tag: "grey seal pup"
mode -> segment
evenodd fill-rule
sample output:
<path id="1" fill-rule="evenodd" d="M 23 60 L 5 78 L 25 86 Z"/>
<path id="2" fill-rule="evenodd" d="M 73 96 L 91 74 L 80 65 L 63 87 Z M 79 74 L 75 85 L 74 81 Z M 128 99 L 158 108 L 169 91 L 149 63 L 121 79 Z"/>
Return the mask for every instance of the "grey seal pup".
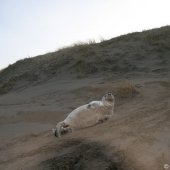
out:
<path id="1" fill-rule="evenodd" d="M 87 104 L 81 106 L 77 108 L 70 113 L 68 115 L 65 120 L 62 121 L 58 123 L 57 124 L 55 129 L 52 129 L 53 133 L 56 137 L 60 137 L 62 134 L 74 131 L 74 130 L 84 128 L 89 127 L 102 122 L 112 117 L 114 112 L 114 107 L 115 99 L 113 94 L 109 92 L 110 93 L 107 93 L 103 96 L 101 101 L 93 101 Z"/>

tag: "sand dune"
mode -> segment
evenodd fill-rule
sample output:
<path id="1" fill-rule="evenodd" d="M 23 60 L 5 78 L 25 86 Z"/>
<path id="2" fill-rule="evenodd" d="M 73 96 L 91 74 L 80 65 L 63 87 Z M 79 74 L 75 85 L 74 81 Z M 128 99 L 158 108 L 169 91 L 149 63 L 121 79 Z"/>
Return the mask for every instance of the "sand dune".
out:
<path id="1" fill-rule="evenodd" d="M 164 164 L 170 164 L 170 134 L 170 71 L 169 48 L 168 44 L 170 40 L 167 33 L 170 29 L 169 27 L 162 28 L 141 33 L 135 33 L 97 44 L 84 45 L 81 49 L 73 47 L 65 49 L 64 55 L 62 50 L 57 53 L 57 55 L 63 55 L 62 59 L 56 59 L 56 53 L 20 61 L 6 69 L 0 73 L 1 90 L 0 103 L 0 169 L 7 170 L 15 170 L 22 169 L 31 170 L 58 169 L 65 170 L 63 169 L 113 170 L 118 169 L 135 170 L 164 170 Z M 95 100 L 100 100 L 101 96 L 110 90 L 116 97 L 115 116 L 109 121 L 99 125 L 75 131 L 71 134 L 64 135 L 60 138 L 56 138 L 52 135 L 51 130 L 57 122 L 63 120 L 70 111 L 83 104 Z M 37 78 L 30 79 L 30 75 L 37 69 L 35 62 L 45 63 L 36 74 Z M 82 62 L 89 62 L 97 68 L 96 71 L 92 66 L 89 73 L 82 64 Z M 53 62 L 59 64 L 64 63 L 61 68 L 54 73 L 54 68 Z M 151 46 L 146 43 L 146 34 L 150 39 Z M 84 55 L 88 57 L 75 65 L 75 64 Z M 71 58 L 71 63 L 66 60 L 69 55 L 75 59 Z M 133 43 L 138 48 L 132 48 Z M 128 63 L 136 67 L 132 68 Z M 75 70 L 81 68 L 78 73 Z M 159 48 L 156 46 L 159 41 Z M 102 61 L 97 60 L 98 56 Z M 167 41 L 167 46 L 163 43 Z M 26 72 L 28 76 L 24 77 Z M 74 67 L 70 67 L 73 63 Z"/>

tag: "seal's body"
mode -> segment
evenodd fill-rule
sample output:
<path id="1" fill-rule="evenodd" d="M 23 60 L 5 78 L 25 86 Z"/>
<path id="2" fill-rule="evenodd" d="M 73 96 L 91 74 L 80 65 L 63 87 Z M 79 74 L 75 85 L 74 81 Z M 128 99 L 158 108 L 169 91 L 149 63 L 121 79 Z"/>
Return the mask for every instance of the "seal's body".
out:
<path id="1" fill-rule="evenodd" d="M 114 103 L 114 95 L 113 97 L 112 93 L 106 93 L 108 94 L 104 95 L 101 101 L 93 101 L 88 104 L 84 105 L 81 106 L 74 110 L 68 115 L 64 121 L 60 122 L 56 125 L 56 129 L 53 129 L 55 136 L 60 137 L 62 133 L 70 132 L 76 129 L 79 129 L 95 125 L 96 124 L 104 121 L 111 117 L 113 115 Z"/>

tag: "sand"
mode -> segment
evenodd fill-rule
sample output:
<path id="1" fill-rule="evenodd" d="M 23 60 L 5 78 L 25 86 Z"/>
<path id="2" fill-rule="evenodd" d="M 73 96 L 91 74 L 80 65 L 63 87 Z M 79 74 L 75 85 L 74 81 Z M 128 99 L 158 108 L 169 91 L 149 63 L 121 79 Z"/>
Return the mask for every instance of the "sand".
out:
<path id="1" fill-rule="evenodd" d="M 166 26 L 161 28 L 124 35 L 99 43 L 81 43 L 42 55 L 21 60 L 0 71 L 0 170 L 82 170 L 165 170 L 166 164 L 170 164 L 170 54 L 170 26 Z M 63 135 L 61 138 L 54 137 L 51 130 L 58 122 L 63 120 L 71 111 L 79 106 L 94 100 L 100 100 L 105 93 L 111 91 L 115 96 L 115 114 L 111 120 L 95 126 L 77 130 L 70 134 Z"/>
<path id="2" fill-rule="evenodd" d="M 29 170 L 56 169 L 84 169 L 93 170 L 102 169 L 112 170 L 117 169 L 152 170 L 164 170 L 164 164 L 170 164 L 170 99 L 170 81 L 169 77 L 156 76 L 150 76 L 146 77 L 142 76 L 116 77 L 105 77 L 97 76 L 89 78 L 71 79 L 67 78 L 59 79 L 52 79 L 46 82 L 20 90 L 13 91 L 0 96 L 0 161 L 0 169 L 5 170 L 17 170 L 25 169 Z M 107 91 L 112 91 L 116 96 L 115 114 L 111 120 L 93 127 L 79 130 L 65 135 L 60 138 L 56 138 L 52 135 L 51 130 L 57 123 L 65 118 L 67 114 L 77 107 L 93 100 L 99 100 Z M 136 91 L 122 91 L 120 87 L 128 84 L 127 87 L 131 84 Z"/>

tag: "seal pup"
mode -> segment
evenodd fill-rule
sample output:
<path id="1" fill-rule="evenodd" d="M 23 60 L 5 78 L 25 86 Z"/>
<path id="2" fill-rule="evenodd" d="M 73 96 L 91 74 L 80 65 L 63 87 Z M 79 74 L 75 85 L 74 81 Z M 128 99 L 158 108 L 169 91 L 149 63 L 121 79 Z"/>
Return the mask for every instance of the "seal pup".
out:
<path id="1" fill-rule="evenodd" d="M 64 134 L 72 131 L 78 129 L 89 127 L 102 122 L 108 119 L 113 116 L 114 110 L 114 106 L 115 100 L 113 95 L 110 91 L 103 96 L 101 101 L 93 101 L 87 104 L 81 106 L 77 108 L 70 113 L 68 115 L 65 120 L 58 123 L 57 124 L 55 129 L 52 129 L 53 133 L 56 137 L 59 137 Z"/>

